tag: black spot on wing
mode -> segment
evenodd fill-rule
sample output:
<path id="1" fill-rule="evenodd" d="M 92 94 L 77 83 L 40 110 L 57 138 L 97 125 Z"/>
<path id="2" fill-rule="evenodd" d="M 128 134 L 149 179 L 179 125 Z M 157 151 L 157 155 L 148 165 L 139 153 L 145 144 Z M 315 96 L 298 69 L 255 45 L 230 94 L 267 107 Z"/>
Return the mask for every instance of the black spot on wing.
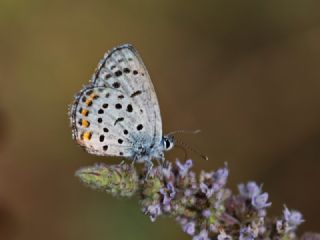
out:
<path id="1" fill-rule="evenodd" d="M 92 94 L 93 92 L 92 88 L 91 90 L 87 91 L 86 94 L 88 96 Z"/>
<path id="2" fill-rule="evenodd" d="M 119 117 L 121 118 L 117 118 L 114 124 L 115 125 L 120 122 L 125 120 L 124 119 L 123 117 Z"/>
<path id="3" fill-rule="evenodd" d="M 118 77 L 122 75 L 122 72 L 119 70 L 115 72 L 115 76 Z"/>
<path id="4" fill-rule="evenodd" d="M 119 88 L 120 87 L 120 83 L 119 82 L 115 82 L 111 85 L 115 88 Z"/>
<path id="5" fill-rule="evenodd" d="M 133 110 L 133 108 L 131 104 L 130 103 L 127 107 L 127 111 L 130 112 L 134 111 Z"/>
<path id="6" fill-rule="evenodd" d="M 140 90 L 138 90 L 136 91 L 129 96 L 132 98 L 141 94 L 143 92 Z"/>
<path id="7" fill-rule="evenodd" d="M 101 106 L 106 109 L 107 107 L 108 109 L 108 104 L 106 103 L 105 103 Z"/>

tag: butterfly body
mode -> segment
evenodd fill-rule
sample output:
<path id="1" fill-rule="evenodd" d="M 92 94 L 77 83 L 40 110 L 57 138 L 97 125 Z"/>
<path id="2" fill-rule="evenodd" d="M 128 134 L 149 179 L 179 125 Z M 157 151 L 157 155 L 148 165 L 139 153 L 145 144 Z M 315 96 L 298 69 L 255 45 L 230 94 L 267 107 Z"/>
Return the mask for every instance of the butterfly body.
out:
<path id="1" fill-rule="evenodd" d="M 146 68 L 136 50 L 131 45 L 127 44 L 113 49 L 106 54 L 99 64 L 93 76 L 89 85 L 84 87 L 77 95 L 75 101 L 70 108 L 71 122 L 73 130 L 73 138 L 90 153 L 103 156 L 118 156 L 128 158 L 138 162 L 144 162 L 151 164 L 152 159 L 164 160 L 164 152 L 173 146 L 173 139 L 162 135 L 162 124 L 159 106 L 155 91 Z"/>

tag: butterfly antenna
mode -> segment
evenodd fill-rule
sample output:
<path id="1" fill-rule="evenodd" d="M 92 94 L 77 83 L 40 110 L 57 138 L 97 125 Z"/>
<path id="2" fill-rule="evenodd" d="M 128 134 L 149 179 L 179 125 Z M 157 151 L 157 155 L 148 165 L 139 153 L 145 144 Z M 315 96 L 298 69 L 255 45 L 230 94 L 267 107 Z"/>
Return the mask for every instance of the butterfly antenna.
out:
<path id="1" fill-rule="evenodd" d="M 195 130 L 179 130 L 173 131 L 167 134 L 168 136 L 172 136 L 176 134 L 184 133 L 191 134 L 197 134 L 201 132 L 201 130 L 199 129 Z"/>
<path id="2" fill-rule="evenodd" d="M 186 149 L 187 149 L 195 153 L 205 160 L 208 160 L 209 159 L 208 156 L 207 156 L 203 154 L 197 150 L 191 147 L 187 144 L 178 139 L 175 138 L 175 142 L 176 146 Z"/>
<path id="3" fill-rule="evenodd" d="M 176 147 L 183 150 L 184 154 L 184 159 L 187 160 L 188 158 L 188 153 L 185 147 L 178 144 L 175 144 L 175 148 Z"/>

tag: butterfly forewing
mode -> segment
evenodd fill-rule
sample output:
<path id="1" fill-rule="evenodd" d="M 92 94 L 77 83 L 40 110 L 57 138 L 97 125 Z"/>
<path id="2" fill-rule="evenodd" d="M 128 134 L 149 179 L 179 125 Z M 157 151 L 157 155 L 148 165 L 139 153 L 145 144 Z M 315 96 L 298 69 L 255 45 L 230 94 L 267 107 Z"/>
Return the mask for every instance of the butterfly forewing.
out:
<path id="1" fill-rule="evenodd" d="M 105 54 L 104 58 L 101 61 L 92 80 L 93 84 L 99 86 L 106 86 L 119 89 L 125 92 L 132 97 L 136 104 L 145 109 L 149 122 L 154 124 L 154 132 L 155 142 L 159 142 L 162 137 L 162 125 L 159 106 L 155 91 L 147 70 L 141 58 L 133 46 L 127 44 L 118 47 Z"/>

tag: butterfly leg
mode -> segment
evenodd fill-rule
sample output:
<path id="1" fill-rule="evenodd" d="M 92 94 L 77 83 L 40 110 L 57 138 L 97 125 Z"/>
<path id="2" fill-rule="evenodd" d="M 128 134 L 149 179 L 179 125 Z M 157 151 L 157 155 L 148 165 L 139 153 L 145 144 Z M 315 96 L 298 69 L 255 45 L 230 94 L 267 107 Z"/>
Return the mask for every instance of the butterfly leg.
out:
<path id="1" fill-rule="evenodd" d="M 156 159 L 158 166 L 162 166 L 163 164 L 162 158 L 161 160 L 157 159 Z"/>
<path id="2" fill-rule="evenodd" d="M 135 156 L 132 161 L 131 166 L 133 169 L 134 167 L 134 166 L 138 158 Z"/>
<path id="3" fill-rule="evenodd" d="M 162 172 L 163 167 L 164 169 L 165 163 L 165 158 L 163 153 L 160 158 L 156 159 L 157 162 L 159 167 L 160 167 L 160 168 Z"/>
<path id="4" fill-rule="evenodd" d="M 162 153 L 160 157 L 160 159 L 157 159 L 159 166 L 163 167 L 165 164 L 165 157 L 163 153 Z"/>
<path id="5" fill-rule="evenodd" d="M 147 160 L 149 161 L 146 161 L 147 170 L 147 174 L 146 175 L 145 180 L 148 178 L 153 167 L 153 164 L 151 160 Z"/>

